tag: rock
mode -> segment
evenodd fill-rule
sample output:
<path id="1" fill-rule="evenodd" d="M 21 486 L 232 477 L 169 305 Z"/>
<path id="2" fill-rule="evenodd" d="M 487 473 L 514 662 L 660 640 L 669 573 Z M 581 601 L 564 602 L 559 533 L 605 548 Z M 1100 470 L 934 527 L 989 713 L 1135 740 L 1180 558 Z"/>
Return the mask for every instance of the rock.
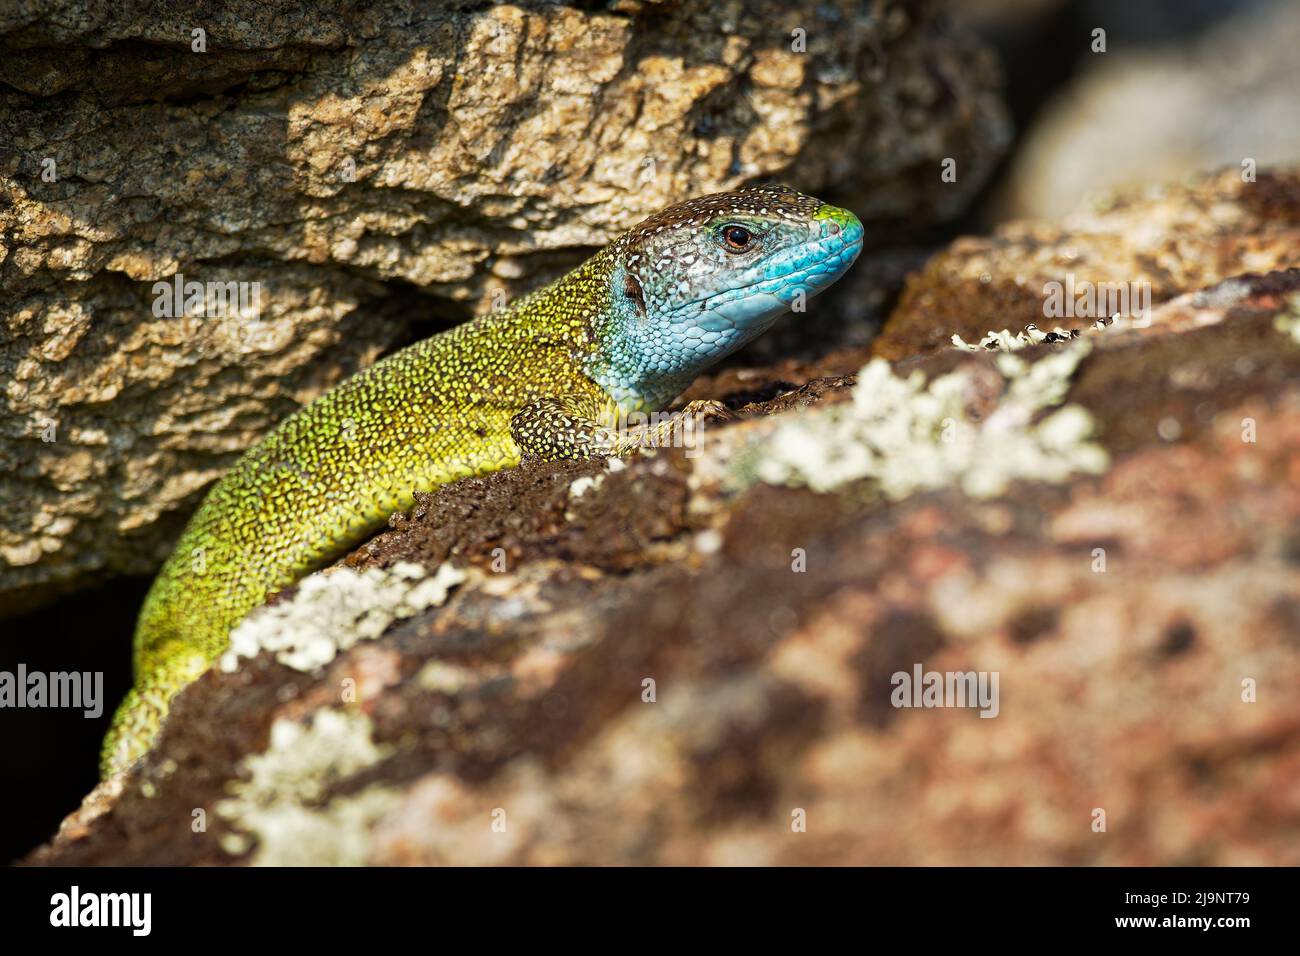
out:
<path id="1" fill-rule="evenodd" d="M 940 24 L 933 3 L 860 5 L 849 2 L 620 3 L 610 10 L 537 2 L 450 10 L 412 0 L 379 6 L 335 0 L 275 6 L 252 2 L 71 5 L 40 0 L 0 14 L 0 379 L 7 411 L 0 423 L 0 612 L 11 612 L 114 573 L 148 573 L 159 563 L 207 485 L 276 422 L 349 373 L 414 337 L 494 306 L 560 273 L 642 217 L 680 199 L 767 178 L 784 178 L 814 193 L 830 190 L 870 221 L 921 225 L 959 211 L 998 158 L 1009 136 L 987 52 Z M 206 316 L 160 317 L 154 282 L 209 283 Z M 963 176 L 941 191 L 931 188 L 943 157 L 956 157 Z M 245 295 L 243 312 L 215 299 L 228 282 Z"/>
<path id="2" fill-rule="evenodd" d="M 1074 303 L 1089 287 L 1128 308 L 1156 306 L 1180 294 L 1214 285 L 1226 278 L 1246 272 L 1265 272 L 1300 267 L 1300 176 L 1294 170 L 1261 170 L 1255 182 L 1243 182 L 1237 171 L 1228 170 L 1181 185 L 1150 187 L 1133 193 L 1097 198 L 1060 222 L 1022 221 L 1002 225 L 991 236 L 962 238 L 931 259 L 924 269 L 909 277 L 900 301 L 873 346 L 876 354 L 893 360 L 948 345 L 953 333 L 973 342 L 990 330 L 1087 326 L 1096 318 L 1110 319 L 1112 312 L 1097 306 L 1092 314 L 1052 315 L 1068 288 Z"/>
<path id="3" fill-rule="evenodd" d="M 255 633 L 318 618 L 331 579 L 348 593 L 401 593 L 405 616 L 381 635 L 346 632 L 316 670 L 286 666 L 281 637 L 231 671 L 212 670 L 178 698 L 158 746 L 131 776 L 100 788 L 30 864 L 923 864 L 1294 865 L 1297 792 L 1300 654 L 1300 268 L 1216 278 L 1237 249 L 1267 250 L 1286 227 L 1218 179 L 1180 195 L 1186 216 L 1155 216 L 1123 202 L 1089 213 L 1089 237 L 1125 249 L 1136 223 L 1182 233 L 1217 189 L 1233 217 L 1214 242 L 1186 238 L 1212 260 L 1165 274 L 1167 296 L 1142 322 L 1119 320 L 1050 345 L 1007 332 L 997 350 L 918 346 L 894 364 L 850 349 L 809 365 L 720 373 L 700 387 L 737 408 L 740 420 L 705 431 L 704 444 L 616 462 L 537 463 L 438 489 L 331 570 L 248 619 Z M 897 692 L 917 673 L 971 674 L 979 706 L 905 707 Z M 1004 295 L 958 279 L 976 333 L 1005 326 Z M 1046 240 L 993 242 L 998 270 L 1035 276 Z M 446 604 L 420 612 L 418 567 Z M 1058 238 L 1066 228 L 1037 224 L 1023 234 Z M 191 832 L 195 807 L 205 810 L 206 832 Z M 1276 173 L 1274 204 L 1295 174 Z M 969 239 L 947 256 L 974 262 Z M 907 302 L 890 321 L 918 322 Z M 348 601 L 349 616 L 368 615 L 365 601 Z"/>
<path id="4" fill-rule="evenodd" d="M 1294 54 L 1300 41 L 1300 5 L 1283 1 L 1256 4 L 1195 36 L 1172 42 L 1132 42 L 1141 20 L 1121 31 L 1118 10 L 1076 21 L 1080 67 L 1077 76 L 1049 102 L 1020 143 L 997 204 L 1001 217 L 1059 218 L 1089 195 L 1178 179 L 1228 165 L 1240 171 L 1246 159 L 1256 168 L 1300 161 L 1300 59 Z M 1184 21 L 1224 4 L 1201 4 L 1199 11 L 1181 3 L 1161 12 Z M 1088 39 L 1094 26 L 1109 29 L 1106 53 L 1089 53 Z M 1138 17 L 1156 6 L 1148 4 L 1125 4 Z"/>

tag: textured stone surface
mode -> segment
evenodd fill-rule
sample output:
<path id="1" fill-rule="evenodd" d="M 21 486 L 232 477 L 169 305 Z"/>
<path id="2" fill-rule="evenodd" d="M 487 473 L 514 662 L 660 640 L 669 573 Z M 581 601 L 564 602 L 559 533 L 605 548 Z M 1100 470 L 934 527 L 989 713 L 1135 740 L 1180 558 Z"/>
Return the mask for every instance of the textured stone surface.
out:
<path id="1" fill-rule="evenodd" d="M 1065 284 L 1071 276 L 1078 290 L 1085 284 L 1137 285 L 1148 290 L 1152 306 L 1186 292 L 1209 287 L 1230 276 L 1300 267 L 1300 175 L 1293 169 L 1261 170 L 1255 183 L 1243 182 L 1237 170 L 1204 175 L 1185 184 L 1153 187 L 1127 194 L 1097 197 L 1059 222 L 1024 220 L 1001 225 L 992 235 L 959 239 L 908 278 L 903 294 L 873 346 L 877 355 L 893 359 L 947 346 L 954 332 L 973 342 L 991 330 L 1088 326 L 1089 318 L 1052 318 L 1045 314 L 1049 283 Z"/>
<path id="2" fill-rule="evenodd" d="M 112 572 L 146 573 L 158 563 L 203 489 L 271 424 L 386 349 L 496 304 L 563 270 L 640 218 L 676 200 L 758 179 L 780 177 L 812 192 L 831 192 L 870 222 L 925 223 L 960 210 L 1008 138 L 988 55 L 935 22 L 932 3 L 632 3 L 592 6 L 326 2 L 269 6 L 258 2 L 81 4 L 31 1 L 0 12 L 0 382 L 6 409 L 0 425 L 0 613 Z M 179 273 L 193 281 L 261 282 L 261 317 L 156 318 L 152 283 Z M 939 162 L 950 155 L 962 165 L 961 184 L 933 190 Z M 794 28 L 806 30 L 806 53 L 790 51 Z M 205 30 L 206 53 L 191 50 L 194 29 Z"/>
<path id="3" fill-rule="evenodd" d="M 237 863 L 242 862 L 771 864 L 1299 864 L 1300 647 L 1300 269 L 1194 287 L 1172 285 L 1146 328 L 1120 324 L 1094 333 L 1076 369 L 1077 343 L 1029 346 L 1011 356 L 918 345 L 892 371 L 960 385 L 958 409 L 917 396 L 908 417 L 912 448 L 949 441 L 941 414 L 993 436 L 1043 425 L 1009 416 L 1019 388 L 1062 389 L 1048 404 L 1077 409 L 1105 455 L 1104 471 L 1045 480 L 1031 469 L 992 497 L 970 498 L 958 476 L 884 496 L 875 480 L 829 482 L 825 492 L 755 482 L 746 457 L 802 434 L 810 463 L 841 452 L 814 423 L 874 401 L 852 375 L 866 350 L 828 354 L 820 364 L 723 373 L 699 387 L 727 399 L 741 419 L 709 432 L 701 456 L 666 451 L 610 469 L 598 462 L 538 464 L 441 488 L 341 563 L 357 570 L 452 563 L 469 571 L 444 608 L 408 619 L 307 674 L 262 654 L 231 673 L 210 673 L 178 698 L 158 748 L 133 776 L 96 792 L 32 863 Z M 891 676 L 919 665 L 934 671 L 997 671 L 1000 713 L 987 721 L 970 709 L 895 709 Z M 1142 217 L 1122 204 L 1093 220 L 1092 233 L 1120 245 Z M 1001 295 L 972 286 L 962 301 L 984 328 L 1004 327 Z M 208 810 L 208 831 L 192 833 L 193 808 Z M 1267 234 L 1273 220 L 1238 217 L 1237 223 Z M 1195 283 L 1222 264 L 1177 273 Z M 1035 245 L 1020 265 L 1032 275 Z"/>

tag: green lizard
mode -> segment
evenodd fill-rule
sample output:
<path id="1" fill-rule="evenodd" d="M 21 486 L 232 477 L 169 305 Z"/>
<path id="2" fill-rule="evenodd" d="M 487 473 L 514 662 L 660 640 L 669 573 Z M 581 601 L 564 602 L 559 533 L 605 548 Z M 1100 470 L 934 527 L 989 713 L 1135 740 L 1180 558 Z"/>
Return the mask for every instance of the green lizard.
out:
<path id="1" fill-rule="evenodd" d="M 106 776 L 127 768 L 151 745 L 173 695 L 202 672 L 226 648 L 231 629 L 267 596 L 336 558 L 382 526 L 390 515 L 413 506 L 415 491 L 517 465 L 525 454 L 551 459 L 625 453 L 655 441 L 668 423 L 618 431 L 619 417 L 662 410 L 706 368 L 763 332 L 792 305 L 830 285 L 852 264 L 861 249 L 864 227 L 852 213 L 781 186 L 757 186 L 687 201 L 649 218 L 568 274 L 513 305 L 417 343 L 352 377 L 287 419 L 219 480 L 198 508 L 145 600 L 134 637 L 135 683 L 119 708 L 105 741 L 101 769 Z M 681 415 L 700 417 L 720 406 L 707 402 L 689 404 Z"/>

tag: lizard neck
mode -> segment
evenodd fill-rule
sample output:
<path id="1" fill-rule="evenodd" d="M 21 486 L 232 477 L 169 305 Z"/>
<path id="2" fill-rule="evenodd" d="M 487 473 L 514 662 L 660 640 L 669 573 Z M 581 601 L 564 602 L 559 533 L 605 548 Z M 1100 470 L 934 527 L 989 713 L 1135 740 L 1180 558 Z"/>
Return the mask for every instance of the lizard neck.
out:
<path id="1" fill-rule="evenodd" d="M 656 299 L 661 291 L 649 276 L 636 248 L 620 242 L 610 246 L 584 265 L 599 304 L 594 313 L 590 349 L 582 367 L 589 378 L 601 387 L 623 411 L 655 412 L 664 409 L 709 367 L 762 332 L 776 318 L 746 325 L 726 321 L 716 322 L 713 315 L 702 310 L 683 321 L 681 316 L 663 314 Z M 677 325 L 690 328 L 684 335 L 678 335 Z"/>
<path id="2" fill-rule="evenodd" d="M 614 332 L 593 354 L 586 364 L 586 372 L 614 401 L 625 412 L 639 411 L 646 412 L 660 411 L 688 388 L 696 376 L 696 372 L 670 374 L 666 373 L 646 374 L 646 357 L 635 338 Z"/>
<path id="3" fill-rule="evenodd" d="M 616 292 L 625 280 L 621 254 L 609 247 L 550 284 L 520 299 L 500 321 L 512 327 L 514 334 L 529 342 L 534 353 L 540 348 L 563 349 L 569 356 L 573 367 L 602 390 L 624 412 L 660 411 L 685 389 L 709 362 L 703 358 L 698 367 L 680 367 L 667 356 L 656 358 L 649 343 L 648 321 L 643 307 Z"/>

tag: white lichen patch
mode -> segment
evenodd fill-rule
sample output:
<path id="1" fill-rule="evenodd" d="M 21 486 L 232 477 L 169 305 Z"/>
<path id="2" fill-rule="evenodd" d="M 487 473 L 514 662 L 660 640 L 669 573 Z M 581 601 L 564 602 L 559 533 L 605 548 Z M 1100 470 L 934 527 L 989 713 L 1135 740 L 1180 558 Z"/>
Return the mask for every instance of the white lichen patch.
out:
<path id="1" fill-rule="evenodd" d="M 414 682 L 425 689 L 439 693 L 454 695 L 481 684 L 484 679 L 483 674 L 471 668 L 436 660 L 429 660 L 416 675 Z"/>
<path id="2" fill-rule="evenodd" d="M 229 673 L 237 669 L 241 658 L 252 658 L 264 650 L 271 651 L 279 662 L 298 670 L 311 671 L 323 666 L 360 640 L 377 638 L 396 620 L 410 617 L 426 609 L 444 603 L 451 588 L 465 580 L 466 572 L 445 563 L 432 575 L 413 563 L 400 563 L 386 571 L 372 568 L 359 572 L 343 567 L 329 574 L 319 573 L 306 577 L 290 600 L 253 611 L 231 632 L 230 647 L 219 660 L 220 669 Z"/>
<path id="3" fill-rule="evenodd" d="M 1009 330 L 990 331 L 977 343 L 968 343 L 958 334 L 954 333 L 951 338 L 954 347 L 961 350 L 974 352 L 991 351 L 1013 352 L 1037 345 L 1077 340 L 1083 332 L 1076 330 L 1068 330 L 1058 327 L 1046 332 L 1031 324 L 1018 333 L 1013 333 Z M 1084 331 L 1098 332 L 1132 324 L 1126 317 L 1118 315 L 1109 320 L 1098 319 Z"/>
<path id="4" fill-rule="evenodd" d="M 1003 493 L 1013 480 L 1059 482 L 1075 474 L 1103 472 L 1110 464 L 1105 449 L 1089 440 L 1096 426 L 1090 412 L 1078 405 L 1059 406 L 1067 394 L 1071 377 L 1091 344 L 1079 340 L 1067 348 L 1031 364 L 1011 354 L 999 356 L 997 367 L 1006 380 L 1006 389 L 996 409 L 981 421 L 972 420 L 965 409 L 972 384 L 968 373 L 960 370 L 927 382 L 919 370 L 904 379 L 896 376 L 886 361 L 876 358 L 861 371 L 851 403 L 811 410 L 792 419 L 738 459 L 738 465 L 759 480 L 774 484 L 795 484 L 826 492 L 853 481 L 873 480 L 886 498 L 898 500 L 920 491 L 956 485 L 973 498 L 991 498 Z"/>
<path id="5" fill-rule="evenodd" d="M 575 479 L 569 486 L 568 491 L 569 497 L 575 499 L 581 497 L 589 491 L 599 488 L 604 479 L 604 475 L 598 475 L 594 476 L 581 476 Z"/>
<path id="6" fill-rule="evenodd" d="M 282 718 L 272 725 L 269 748 L 263 753 L 245 757 L 240 766 L 243 778 L 230 786 L 231 797 L 218 803 L 215 811 L 239 831 L 222 838 L 222 849 L 237 856 L 257 845 L 252 864 L 278 866 L 314 865 L 318 866 L 361 865 L 367 861 L 370 828 L 399 801 L 398 795 L 376 785 L 358 794 L 326 801 L 326 795 L 335 785 L 387 757 L 388 749 L 373 742 L 370 721 L 364 714 L 324 710 L 316 712 L 310 726 Z"/>
<path id="7" fill-rule="evenodd" d="M 615 457 L 606 459 L 603 472 L 593 476 L 581 476 L 573 480 L 570 484 L 568 490 L 569 498 L 574 499 L 579 498 L 588 492 L 600 488 L 603 483 L 607 474 L 615 474 L 626 469 L 627 465 L 623 459 Z"/>
<path id="8" fill-rule="evenodd" d="M 1281 313 L 1275 317 L 1274 322 L 1275 329 L 1285 335 L 1289 336 L 1295 344 L 1300 345 L 1300 295 L 1294 295 L 1288 301 L 1289 307 L 1288 311 Z"/>

